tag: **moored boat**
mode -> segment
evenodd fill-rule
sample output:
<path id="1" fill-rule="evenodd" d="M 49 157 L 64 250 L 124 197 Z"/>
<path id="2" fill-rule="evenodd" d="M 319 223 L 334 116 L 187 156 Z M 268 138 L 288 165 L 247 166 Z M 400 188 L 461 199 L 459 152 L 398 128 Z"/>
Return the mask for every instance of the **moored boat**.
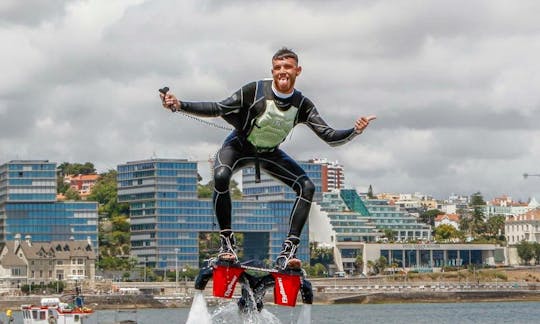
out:
<path id="1" fill-rule="evenodd" d="M 88 323 L 88 321 L 94 313 L 92 309 L 83 306 L 82 303 L 76 303 L 76 305 L 61 302 L 59 298 L 41 298 L 41 305 L 22 305 L 21 308 L 24 324 L 81 324 Z"/>

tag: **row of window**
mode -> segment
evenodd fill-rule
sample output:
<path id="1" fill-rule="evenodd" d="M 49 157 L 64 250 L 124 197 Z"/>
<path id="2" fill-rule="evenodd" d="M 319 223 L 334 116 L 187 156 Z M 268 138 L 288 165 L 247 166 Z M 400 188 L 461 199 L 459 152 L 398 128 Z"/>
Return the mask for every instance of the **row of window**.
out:
<path id="1" fill-rule="evenodd" d="M 58 202 L 53 203 L 9 203 L 4 206 L 7 211 L 15 211 L 19 210 L 32 211 L 57 211 L 59 212 L 69 210 L 75 211 L 82 210 L 97 210 L 98 205 L 97 202 L 74 202 L 70 203 Z"/>
<path id="2" fill-rule="evenodd" d="M 177 169 L 175 170 L 182 169 L 197 169 L 197 163 L 193 162 L 146 162 L 137 164 L 119 165 L 117 169 L 119 173 L 126 172 L 131 172 L 140 170 L 157 169 Z"/>
<path id="3" fill-rule="evenodd" d="M 54 171 L 11 171 L 9 172 L 8 173 L 8 178 L 52 178 L 56 179 L 56 172 Z"/>

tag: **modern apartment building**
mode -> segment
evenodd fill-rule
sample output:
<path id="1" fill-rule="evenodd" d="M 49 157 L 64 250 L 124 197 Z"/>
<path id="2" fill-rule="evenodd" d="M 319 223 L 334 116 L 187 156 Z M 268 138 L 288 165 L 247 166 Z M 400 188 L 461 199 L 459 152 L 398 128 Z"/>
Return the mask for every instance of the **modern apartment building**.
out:
<path id="1" fill-rule="evenodd" d="M 130 207 L 131 231 L 131 250 L 141 263 L 160 269 L 173 269 L 177 266 L 199 267 L 199 238 L 202 233 L 218 232 L 219 228 L 215 218 L 211 199 L 197 199 L 197 163 L 183 159 L 151 159 L 124 163 L 118 166 L 118 202 L 127 202 Z M 289 217 L 294 201 L 286 194 L 279 195 L 276 188 L 259 190 L 257 186 L 244 185 L 245 198 L 241 200 L 233 200 L 233 231 L 243 234 L 244 241 L 242 246 L 244 259 L 275 260 L 281 249 L 281 244 L 287 234 Z M 308 237 L 297 255 L 306 262 L 309 258 Z M 254 185 L 254 174 L 249 169 L 245 175 L 247 183 L 251 179 Z M 263 175 L 263 183 L 267 183 L 267 176 Z"/>
<path id="2" fill-rule="evenodd" d="M 30 236 L 34 242 L 44 242 L 74 240 L 90 240 L 95 250 L 98 245 L 98 207 L 96 202 L 56 202 L 57 185 L 56 172 L 56 163 L 45 160 L 14 160 L 0 165 L 0 242 L 11 241 L 19 234 L 23 237 Z"/>
<path id="3" fill-rule="evenodd" d="M 344 170 L 343 166 L 337 161 L 329 161 L 326 159 L 313 159 L 308 161 L 308 163 L 318 164 L 321 165 L 321 192 L 329 192 L 335 190 L 344 188 L 344 183 L 345 179 Z"/>

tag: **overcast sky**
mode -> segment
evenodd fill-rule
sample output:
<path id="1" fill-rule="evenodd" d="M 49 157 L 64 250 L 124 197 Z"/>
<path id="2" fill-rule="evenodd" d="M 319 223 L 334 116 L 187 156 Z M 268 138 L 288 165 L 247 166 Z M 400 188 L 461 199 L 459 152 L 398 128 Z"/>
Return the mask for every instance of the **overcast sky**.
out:
<path id="1" fill-rule="evenodd" d="M 297 126 L 282 147 L 295 159 L 325 158 L 339 161 L 345 168 L 347 186 L 365 190 L 371 184 L 376 192 L 421 192 L 445 199 L 451 193 L 469 195 L 480 190 L 486 200 L 506 193 L 518 201 L 540 196 L 540 177 L 523 178 L 523 173 L 540 174 L 540 21 L 540 1 L 451 0 L 447 1 L 289 1 L 117 0 L 85 1 L 1 0 L 0 5 L 0 163 L 15 159 L 45 159 L 57 162 L 93 162 L 100 172 L 116 168 L 117 164 L 154 157 L 205 160 L 216 152 L 227 132 L 162 109 L 156 89 L 166 85 L 183 100 L 221 101 L 247 82 L 270 77 L 271 55 L 283 45 L 298 51 L 303 72 L 297 80 L 297 88 L 314 101 L 324 119 L 335 128 L 350 128 L 357 117 L 374 114 L 378 117 L 356 141 L 331 149 L 303 125 Z M 198 164 L 202 175 L 208 175 L 208 163 Z M 209 120 L 224 124 L 221 119 Z"/>

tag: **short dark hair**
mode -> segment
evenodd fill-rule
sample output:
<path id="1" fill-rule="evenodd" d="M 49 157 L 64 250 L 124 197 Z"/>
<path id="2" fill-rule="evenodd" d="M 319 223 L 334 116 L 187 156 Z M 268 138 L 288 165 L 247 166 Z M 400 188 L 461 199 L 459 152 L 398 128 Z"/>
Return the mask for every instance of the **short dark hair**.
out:
<path id="1" fill-rule="evenodd" d="M 286 47 L 283 47 L 280 49 L 273 55 L 272 60 L 278 60 L 282 59 L 291 58 L 295 59 L 298 64 L 298 57 L 297 55 L 293 50 Z"/>

